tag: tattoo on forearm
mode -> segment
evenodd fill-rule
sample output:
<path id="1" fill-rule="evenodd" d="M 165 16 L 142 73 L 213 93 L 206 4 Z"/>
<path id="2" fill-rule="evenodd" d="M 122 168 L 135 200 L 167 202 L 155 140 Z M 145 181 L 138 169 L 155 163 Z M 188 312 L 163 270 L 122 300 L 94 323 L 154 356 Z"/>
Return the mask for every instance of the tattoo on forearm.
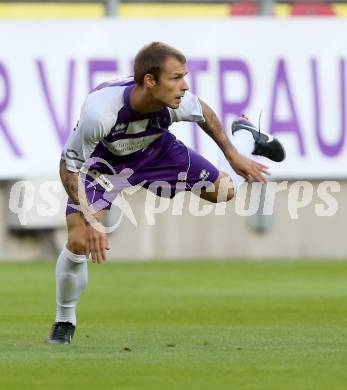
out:
<path id="1" fill-rule="evenodd" d="M 229 150 L 233 150 L 235 149 L 225 132 L 221 123 L 217 116 L 214 112 L 207 104 L 200 100 L 200 101 L 205 119 L 205 123 L 200 123 L 199 125 L 217 144 L 221 148 L 224 153 Z"/>
<path id="2" fill-rule="evenodd" d="M 71 199 L 74 205 L 79 206 L 79 210 L 82 214 L 87 224 L 90 223 L 87 221 L 94 221 L 94 216 L 95 212 L 93 209 L 92 205 L 89 204 L 85 190 L 80 178 L 79 172 L 72 172 L 66 169 L 65 161 L 61 159 L 60 166 L 60 176 L 64 187 L 68 195 Z"/>
<path id="3" fill-rule="evenodd" d="M 71 172 L 66 169 L 65 160 L 61 160 L 60 165 L 60 176 L 64 187 L 67 193 L 72 200 L 75 205 L 79 205 L 78 189 L 79 173 Z"/>

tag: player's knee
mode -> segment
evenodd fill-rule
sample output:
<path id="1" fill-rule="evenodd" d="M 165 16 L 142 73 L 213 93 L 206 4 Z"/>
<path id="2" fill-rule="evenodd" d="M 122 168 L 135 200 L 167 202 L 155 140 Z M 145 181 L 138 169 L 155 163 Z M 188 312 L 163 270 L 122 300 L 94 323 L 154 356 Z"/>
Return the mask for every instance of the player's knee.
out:
<path id="1" fill-rule="evenodd" d="M 199 196 L 203 199 L 208 201 L 212 203 L 217 203 L 226 202 L 234 198 L 234 192 L 232 188 L 228 189 L 228 190 L 221 194 L 219 191 L 211 192 L 204 192 Z"/>
<path id="2" fill-rule="evenodd" d="M 68 249 L 74 254 L 78 255 L 82 255 L 86 254 L 87 246 L 86 238 L 83 236 L 75 234 L 71 234 L 68 239 Z"/>
<path id="3" fill-rule="evenodd" d="M 212 203 L 217 203 L 230 201 L 234 196 L 234 190 L 232 182 L 230 178 L 227 177 L 222 180 L 218 180 L 213 187 L 210 187 L 203 191 L 201 193 L 200 197 Z"/>
<path id="4" fill-rule="evenodd" d="M 233 199 L 235 194 L 234 191 L 233 187 L 231 186 L 232 187 L 228 188 L 227 197 L 226 196 L 226 201 L 229 201 Z"/>
<path id="5" fill-rule="evenodd" d="M 216 203 L 226 202 L 232 200 L 234 197 L 234 193 L 233 188 L 228 188 L 225 192 L 224 190 L 222 195 L 218 190 L 214 196 L 213 202 Z"/>
<path id="6" fill-rule="evenodd" d="M 228 175 L 223 172 L 222 171 L 215 185 L 216 187 L 216 192 L 215 190 L 216 198 L 216 203 L 229 201 L 233 199 L 235 194 L 233 183 L 229 175 Z"/>

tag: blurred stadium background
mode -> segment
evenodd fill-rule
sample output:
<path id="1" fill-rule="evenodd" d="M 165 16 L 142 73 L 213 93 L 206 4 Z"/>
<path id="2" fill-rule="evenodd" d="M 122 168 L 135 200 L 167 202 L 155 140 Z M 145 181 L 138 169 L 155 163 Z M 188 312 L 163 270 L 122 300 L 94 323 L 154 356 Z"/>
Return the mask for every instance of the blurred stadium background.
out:
<path id="1" fill-rule="evenodd" d="M 147 194 L 143 189 L 132 196 L 125 195 L 133 210 L 137 226 L 124 216 L 117 230 L 111 234 L 110 259 L 235 258 L 345 258 L 347 251 L 345 235 L 347 225 L 346 90 L 346 66 L 347 2 L 341 1 L 191 1 L 108 1 L 0 1 L 0 156 L 0 259 L 53 259 L 66 238 L 64 223 L 65 197 L 57 175 L 60 149 L 64 140 L 78 118 L 79 110 L 85 96 L 97 82 L 129 74 L 132 57 L 143 44 L 153 40 L 163 40 L 181 49 L 188 56 L 191 74 L 187 77 L 193 90 L 212 106 L 228 128 L 234 117 L 245 111 L 255 122 L 263 109 L 262 127 L 271 129 L 285 144 L 288 150 L 288 161 L 280 167 L 272 166 L 274 180 L 289 180 L 287 190 L 277 193 L 274 215 L 239 216 L 235 211 L 235 203 L 227 204 L 225 215 L 191 216 L 186 202 L 182 216 L 172 216 L 173 203 L 161 206 L 168 209 L 155 215 L 155 225 L 148 224 L 143 204 Z M 200 132 L 188 125 L 174 127 L 175 134 L 215 162 L 219 159 L 216 147 Z M 317 205 L 328 206 L 319 195 L 319 184 L 326 180 L 337 182 L 341 190 L 332 194 L 338 205 L 335 215 L 317 216 Z M 313 201 L 306 203 L 296 183 L 298 179 L 312 184 Z M 288 211 L 288 198 L 298 192 L 297 202 L 298 218 Z M 110 225 L 117 219 L 119 209 L 114 209 L 110 217 Z"/>

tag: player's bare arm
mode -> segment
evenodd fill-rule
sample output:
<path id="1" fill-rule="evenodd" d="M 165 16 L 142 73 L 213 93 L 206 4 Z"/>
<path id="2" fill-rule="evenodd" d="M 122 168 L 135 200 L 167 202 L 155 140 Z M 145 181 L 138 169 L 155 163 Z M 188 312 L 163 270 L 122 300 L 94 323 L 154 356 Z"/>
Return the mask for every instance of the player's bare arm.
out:
<path id="1" fill-rule="evenodd" d="M 88 205 L 87 200 L 80 197 L 79 194 L 79 172 L 74 172 L 67 169 L 65 160 L 61 158 L 60 165 L 60 174 L 61 180 L 66 191 L 68 195 L 72 200 L 75 205 L 79 205 L 81 209 L 80 210 L 83 217 L 88 223 L 88 217 L 92 217 L 91 209 Z"/>
<path id="2" fill-rule="evenodd" d="M 78 192 L 78 179 L 79 173 L 70 171 L 66 168 L 66 163 L 64 159 L 60 159 L 60 174 L 61 180 L 66 192 L 73 201 L 75 205 L 79 205 Z"/>
<path id="3" fill-rule="evenodd" d="M 75 205 L 82 205 L 83 209 L 79 212 L 81 223 L 85 224 L 85 244 L 86 246 L 85 253 L 87 257 L 91 254 L 92 261 L 100 263 L 106 260 L 106 251 L 109 247 L 106 235 L 104 231 L 104 227 L 96 215 L 92 215 L 87 204 L 83 207 L 84 202 L 79 199 L 78 189 L 79 181 L 79 173 L 70 171 L 66 167 L 65 160 L 61 158 L 60 165 L 60 176 L 64 187 L 68 195 L 73 201 Z M 91 219 L 93 219 L 93 224 L 89 223 Z"/>
<path id="4" fill-rule="evenodd" d="M 221 123 L 214 111 L 204 102 L 200 98 L 199 100 L 201 104 L 205 121 L 198 124 L 217 144 L 223 152 L 230 164 L 240 176 L 244 177 L 248 181 L 255 180 L 261 182 L 267 182 L 265 175 L 268 175 L 268 167 L 244 156 L 238 152 L 236 148 L 233 146 L 225 132 Z"/>

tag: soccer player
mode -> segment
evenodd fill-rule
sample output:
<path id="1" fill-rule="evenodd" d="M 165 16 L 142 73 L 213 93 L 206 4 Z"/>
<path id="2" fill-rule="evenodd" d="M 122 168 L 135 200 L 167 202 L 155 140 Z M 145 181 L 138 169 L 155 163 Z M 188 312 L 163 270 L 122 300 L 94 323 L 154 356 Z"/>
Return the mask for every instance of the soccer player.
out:
<path id="1" fill-rule="evenodd" d="M 89 94 L 82 108 L 79 121 L 64 147 L 60 164 L 60 176 L 68 196 L 67 219 L 68 241 L 58 258 L 56 266 L 56 318 L 47 341 L 53 343 L 67 344 L 71 342 L 76 326 L 76 305 L 80 295 L 87 285 L 87 258 L 98 263 L 105 261 L 108 244 L 102 221 L 114 198 L 123 188 L 139 184 L 147 188 L 156 181 L 167 182 L 167 188 L 162 188 L 161 196 L 174 196 L 178 181 L 182 187 L 182 180 L 187 191 L 194 189 L 197 183 L 201 183 L 199 197 L 211 202 L 226 201 L 232 199 L 239 184 L 243 180 L 265 182 L 268 171 L 266 166 L 248 157 L 255 153 L 276 161 L 282 161 L 286 154 L 278 140 L 268 134 L 258 131 L 244 116 L 232 124 L 233 144 L 229 139 L 216 115 L 208 105 L 190 92 L 185 77 L 187 73 L 186 59 L 181 52 L 161 42 L 154 42 L 139 50 L 134 62 L 134 77 L 102 84 Z M 172 123 L 178 121 L 196 122 L 217 144 L 225 156 L 224 172 L 219 170 L 203 157 L 180 142 L 168 129 Z M 82 182 L 85 189 L 81 192 L 78 184 Z"/>

